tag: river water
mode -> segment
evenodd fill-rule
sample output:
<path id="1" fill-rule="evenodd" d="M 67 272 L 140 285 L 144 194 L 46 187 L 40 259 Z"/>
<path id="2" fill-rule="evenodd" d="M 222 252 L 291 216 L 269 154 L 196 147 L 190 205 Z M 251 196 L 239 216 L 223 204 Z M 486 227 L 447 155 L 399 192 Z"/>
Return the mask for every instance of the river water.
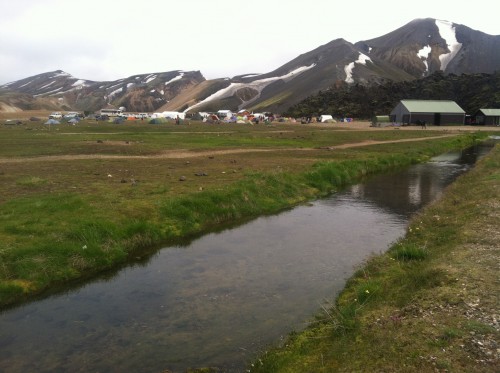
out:
<path id="1" fill-rule="evenodd" d="M 325 302 L 332 301 L 353 273 L 371 254 L 383 252 L 394 242 L 404 235 L 408 219 L 423 206 L 439 197 L 446 186 L 467 169 L 490 148 L 478 147 L 463 152 L 449 153 L 401 172 L 379 175 L 332 196 L 273 216 L 259 218 L 241 226 L 206 235 L 184 246 L 164 248 L 151 257 L 146 263 L 132 264 L 115 274 L 0 313 L 0 372 L 6 372 L 183 372 L 188 368 L 207 366 L 218 367 L 230 372 L 244 372 L 246 364 L 271 344 L 276 344 L 292 330 L 301 330 Z"/>

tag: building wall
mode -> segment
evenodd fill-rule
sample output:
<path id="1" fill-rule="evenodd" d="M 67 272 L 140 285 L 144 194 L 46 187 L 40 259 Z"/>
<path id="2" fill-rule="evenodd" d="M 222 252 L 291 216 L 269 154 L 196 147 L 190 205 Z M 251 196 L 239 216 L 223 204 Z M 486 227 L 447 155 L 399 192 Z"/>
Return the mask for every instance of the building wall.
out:
<path id="1" fill-rule="evenodd" d="M 404 123 L 404 118 L 405 116 L 410 114 L 409 112 L 404 105 L 400 102 L 391 112 L 390 115 L 393 120 L 398 123 Z"/>
<path id="2" fill-rule="evenodd" d="M 396 122 L 405 125 L 416 125 L 420 124 L 424 122 L 428 125 L 463 125 L 465 122 L 465 114 L 455 113 L 410 113 L 408 109 L 400 102 L 391 112 L 391 119 Z"/>
<path id="3" fill-rule="evenodd" d="M 493 126 L 500 125 L 500 117 L 496 116 L 488 116 L 484 117 L 484 124 L 486 125 Z"/>
<path id="4" fill-rule="evenodd" d="M 463 125 L 465 122 L 465 114 L 441 114 L 441 121 L 440 125 Z"/>

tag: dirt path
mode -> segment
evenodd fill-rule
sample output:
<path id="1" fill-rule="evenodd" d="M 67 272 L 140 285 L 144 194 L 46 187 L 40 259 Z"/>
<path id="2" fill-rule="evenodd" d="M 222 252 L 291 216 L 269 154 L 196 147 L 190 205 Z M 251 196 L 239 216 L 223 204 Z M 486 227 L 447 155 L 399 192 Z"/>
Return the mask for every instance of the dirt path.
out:
<path id="1" fill-rule="evenodd" d="M 56 155 L 48 156 L 28 157 L 0 158 L 0 164 L 6 164 L 32 162 L 66 161 L 77 160 L 100 159 L 176 159 L 202 157 L 218 155 L 235 154 L 258 152 L 297 151 L 305 151 L 318 150 L 313 148 L 244 148 L 240 149 L 230 149 L 202 151 L 191 151 L 183 149 L 173 150 L 166 151 L 158 154 L 148 155 L 119 155 L 97 154 Z M 320 148 L 328 150 L 343 149 L 380 144 L 407 142 L 420 141 L 456 136 L 458 134 L 447 134 L 444 135 L 429 137 L 382 141 L 369 140 L 356 143 L 342 144 L 342 145 Z"/>
<path id="2" fill-rule="evenodd" d="M 339 149 L 343 149 L 357 147 L 372 145 L 381 144 L 394 143 L 398 143 L 418 141 L 422 141 L 432 139 L 444 138 L 449 137 L 456 136 L 456 134 L 448 134 L 444 135 L 436 136 L 421 138 L 401 139 L 397 140 L 383 141 L 368 140 L 357 143 L 353 143 L 340 145 L 336 146 L 328 147 L 326 148 L 330 150 Z"/>

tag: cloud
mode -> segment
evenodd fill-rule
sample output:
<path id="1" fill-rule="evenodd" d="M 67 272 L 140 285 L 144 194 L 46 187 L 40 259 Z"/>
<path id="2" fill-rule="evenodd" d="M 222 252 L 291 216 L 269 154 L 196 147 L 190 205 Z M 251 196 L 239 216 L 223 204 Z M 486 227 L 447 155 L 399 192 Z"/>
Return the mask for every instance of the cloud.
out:
<path id="1" fill-rule="evenodd" d="M 353 43 L 381 36 L 396 29 L 415 18 L 430 18 L 444 19 L 497 35 L 499 28 L 494 11 L 475 19 L 470 19 L 469 12 L 462 7 L 454 7 L 431 0 L 421 0 L 418 8 L 410 15 L 394 17 L 387 16 L 387 8 L 392 7 L 387 0 L 359 4 L 363 11 L 351 16 L 337 2 L 320 0 L 290 0 L 286 2 L 263 0 L 212 0 L 140 0 L 84 0 L 0 0 L 1 9 L 0 16 L 0 84 L 54 70 L 61 69 L 78 78 L 94 80 L 113 80 L 137 74 L 177 70 L 199 70 L 208 78 L 229 77 L 240 74 L 269 72 L 300 55 L 340 37 Z M 488 8 L 486 0 L 476 0 L 473 8 Z M 468 24 L 473 21 L 479 24 Z"/>

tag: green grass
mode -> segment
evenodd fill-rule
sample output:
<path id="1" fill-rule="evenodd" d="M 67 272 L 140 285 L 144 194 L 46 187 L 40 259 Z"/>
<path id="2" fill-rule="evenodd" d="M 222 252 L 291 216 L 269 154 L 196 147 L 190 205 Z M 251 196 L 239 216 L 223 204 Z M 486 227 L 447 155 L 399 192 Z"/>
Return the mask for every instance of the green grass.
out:
<path id="1" fill-rule="evenodd" d="M 395 246 L 393 246 L 389 253 L 391 257 L 397 260 L 402 261 L 423 260 L 428 257 L 428 250 L 424 247 L 420 246 L 417 244 L 410 242 L 404 241 Z"/>
<path id="2" fill-rule="evenodd" d="M 282 126 L 274 128 L 267 126 L 148 126 L 139 124 L 118 126 L 90 125 L 77 127 L 59 127 L 59 131 L 49 131 L 44 127 L 0 129 L 0 305 L 16 302 L 60 283 L 94 274 L 119 265 L 165 244 L 243 221 L 264 214 L 271 214 L 305 201 L 325 195 L 372 174 L 422 161 L 433 155 L 470 145 L 474 138 L 466 135 L 450 138 L 411 143 L 378 145 L 335 151 L 323 150 L 322 146 L 362 141 L 368 139 L 389 140 L 425 136 L 428 132 L 412 131 L 338 131 L 331 129 L 295 126 Z M 154 156 L 165 150 L 199 152 L 208 149 L 246 148 L 267 149 L 272 148 L 272 152 L 233 153 L 186 158 L 163 158 Z M 25 160 L 24 156 L 92 155 L 97 153 L 118 156 L 122 158 Z M 137 155 L 150 155 L 145 158 L 126 158 Z M 1 162 L 19 156 L 17 162 Z M 194 176 L 201 171 L 208 175 L 201 177 Z M 184 175 L 187 181 L 178 181 Z"/>
<path id="3" fill-rule="evenodd" d="M 449 187 L 444 197 L 426 208 L 412 220 L 405 237 L 395 244 L 385 253 L 373 257 L 356 272 L 333 304 L 323 309 L 312 326 L 300 333 L 294 333 L 279 347 L 272 348 L 266 352 L 248 369 L 252 372 L 402 372 L 452 371 L 457 372 L 496 372 L 495 346 L 500 335 L 492 323 L 498 306 L 498 283 L 499 195 L 500 149 L 498 145 L 487 158 Z"/>

